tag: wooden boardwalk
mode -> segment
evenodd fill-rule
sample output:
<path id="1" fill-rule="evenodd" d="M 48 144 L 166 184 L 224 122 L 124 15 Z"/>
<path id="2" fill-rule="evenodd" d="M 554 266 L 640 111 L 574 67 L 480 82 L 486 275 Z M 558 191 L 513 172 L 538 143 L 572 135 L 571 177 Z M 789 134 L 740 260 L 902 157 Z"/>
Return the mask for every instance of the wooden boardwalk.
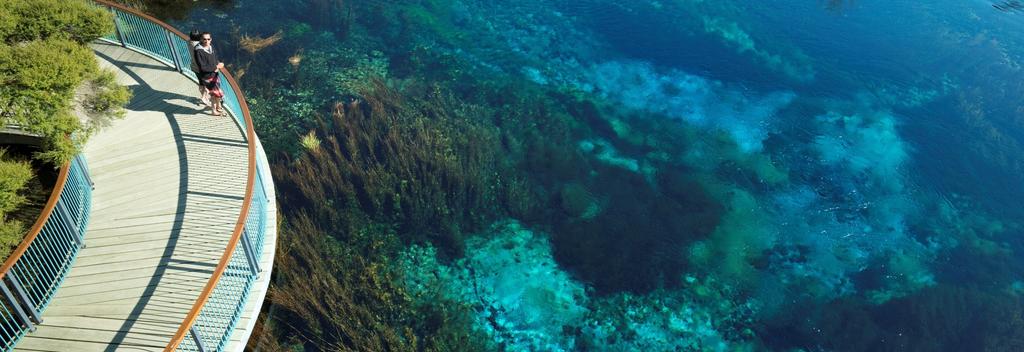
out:
<path id="1" fill-rule="evenodd" d="M 212 116 L 199 108 L 195 84 L 171 68 L 147 56 L 110 44 L 92 44 L 101 65 L 116 71 L 120 82 L 131 87 L 134 93 L 127 116 L 94 136 L 86 147 L 85 154 L 95 186 L 91 217 L 86 236 L 86 245 L 51 304 L 43 313 L 44 323 L 18 343 L 17 351 L 161 351 L 173 335 L 211 275 L 230 237 L 242 204 L 247 170 L 247 140 L 232 116 Z M 262 302 L 263 292 L 256 292 L 250 300 L 249 307 Z M 273 238 L 267 238 L 269 251 L 273 251 Z M 248 317 L 239 327 L 246 328 Z M 263 255 L 265 263 L 273 256 Z"/>

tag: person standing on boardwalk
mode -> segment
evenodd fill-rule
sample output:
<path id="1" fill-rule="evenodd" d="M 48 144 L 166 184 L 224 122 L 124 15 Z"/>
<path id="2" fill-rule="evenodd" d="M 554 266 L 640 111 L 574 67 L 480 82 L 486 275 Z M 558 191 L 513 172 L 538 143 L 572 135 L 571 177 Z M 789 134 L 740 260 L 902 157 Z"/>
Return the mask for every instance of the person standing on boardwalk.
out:
<path id="1" fill-rule="evenodd" d="M 201 73 L 199 69 L 197 57 L 195 52 L 200 43 L 203 34 L 197 30 L 192 30 L 189 34 L 189 45 L 192 53 L 190 70 L 191 69 L 197 78 L 201 104 L 207 106 L 211 106 L 210 98 L 209 94 L 201 80 Z"/>
<path id="2" fill-rule="evenodd" d="M 223 92 L 220 87 L 220 77 L 218 73 L 224 66 L 222 62 L 220 62 L 212 45 L 212 35 L 208 32 L 202 32 L 199 44 L 195 47 L 194 52 L 195 59 L 199 70 L 199 78 L 200 82 L 206 89 L 211 100 L 212 114 L 218 116 L 223 115 L 223 108 L 222 104 Z"/>

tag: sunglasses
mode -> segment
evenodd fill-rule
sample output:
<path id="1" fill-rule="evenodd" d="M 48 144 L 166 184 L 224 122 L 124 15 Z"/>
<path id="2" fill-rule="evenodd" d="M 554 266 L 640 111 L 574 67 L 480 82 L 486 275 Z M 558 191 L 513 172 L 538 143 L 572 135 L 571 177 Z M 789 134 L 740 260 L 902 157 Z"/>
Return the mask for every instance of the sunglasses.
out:
<path id="1" fill-rule="evenodd" d="M 201 38 L 201 41 L 210 41 L 213 39 L 211 38 Z"/>

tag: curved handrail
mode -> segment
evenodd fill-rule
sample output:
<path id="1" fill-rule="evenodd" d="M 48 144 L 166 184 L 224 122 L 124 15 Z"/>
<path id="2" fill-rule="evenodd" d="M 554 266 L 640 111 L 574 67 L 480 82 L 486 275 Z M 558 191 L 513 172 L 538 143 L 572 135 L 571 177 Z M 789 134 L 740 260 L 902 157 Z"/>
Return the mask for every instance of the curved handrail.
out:
<path id="1" fill-rule="evenodd" d="M 35 329 L 35 324 L 42 323 L 42 313 L 52 300 L 75 260 L 80 249 L 84 247 L 84 232 L 90 216 L 92 184 L 87 173 L 85 161 L 80 155 L 61 167 L 50 197 L 36 221 L 16 248 L 0 267 L 0 350 L 10 350 L 26 333 Z"/>
<path id="2" fill-rule="evenodd" d="M 49 219 L 60 198 L 67 180 L 71 165 L 71 161 L 61 167 L 57 180 L 48 201 L 42 210 L 40 216 L 16 249 L 12 252 L 4 263 L 0 267 L 0 279 L 3 279 L 11 269 L 21 258 L 41 232 L 43 227 Z"/>
<path id="3" fill-rule="evenodd" d="M 166 347 L 164 351 L 173 351 L 182 342 L 197 319 L 203 307 L 208 300 L 219 280 L 224 273 L 237 246 L 242 236 L 252 201 L 256 174 L 256 153 L 255 134 L 249 110 L 243 94 L 235 79 L 226 68 L 222 70 L 227 81 L 237 93 L 239 102 L 246 125 L 248 146 L 248 168 L 245 194 L 242 208 L 231 237 L 219 262 L 211 278 L 206 285 L 187 316 L 183 321 L 175 335 Z"/>
<path id="4" fill-rule="evenodd" d="M 132 13 L 134 15 L 141 17 L 162 27 L 183 39 L 188 40 L 188 37 L 175 28 L 145 13 L 110 0 L 92 0 L 95 2 L 108 7 L 115 8 L 121 11 Z"/>
<path id="5" fill-rule="evenodd" d="M 244 125 L 248 147 L 248 165 L 245 194 L 243 200 L 243 205 L 229 241 L 221 258 L 215 270 L 186 317 L 183 320 L 176 333 L 166 346 L 164 351 L 173 351 L 183 342 L 198 319 L 206 303 L 207 303 L 225 272 L 246 230 L 245 226 L 252 202 L 257 175 L 256 148 L 254 128 L 246 100 L 237 82 L 227 69 L 222 69 L 221 72 L 235 94 L 242 118 L 240 122 Z M 159 26 L 183 40 L 188 41 L 188 37 L 173 27 L 151 16 L 136 10 L 108 0 L 92 0 L 97 3 L 127 13 L 134 15 Z M 177 55 L 174 45 L 168 42 L 172 55 Z M 170 59 L 175 61 L 175 65 L 179 65 L 175 56 Z M 183 75 L 189 76 L 179 66 L 178 69 L 183 71 Z"/>

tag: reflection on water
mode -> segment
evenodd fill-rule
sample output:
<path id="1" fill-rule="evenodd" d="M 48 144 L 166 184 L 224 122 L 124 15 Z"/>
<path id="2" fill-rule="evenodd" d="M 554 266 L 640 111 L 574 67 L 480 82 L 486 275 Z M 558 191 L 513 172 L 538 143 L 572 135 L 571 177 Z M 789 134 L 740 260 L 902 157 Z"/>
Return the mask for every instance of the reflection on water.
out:
<path id="1" fill-rule="evenodd" d="M 118 2 L 125 5 L 142 10 L 162 20 L 183 20 L 187 18 L 195 7 L 210 7 L 226 9 L 233 3 L 233 0 L 119 0 Z"/>
<path id="2" fill-rule="evenodd" d="M 227 6 L 196 5 L 179 27 L 211 29 L 220 36 L 222 54 L 242 76 L 261 136 L 276 159 L 285 227 L 278 276 L 277 291 L 257 342 L 265 347 L 532 350 L 829 350 L 1024 350 L 1022 213 L 1018 201 L 1024 194 L 1024 80 L 1020 61 L 1024 53 L 1018 3 L 883 1 L 746 2 L 732 1 L 492 1 L 482 0 L 234 2 Z M 324 140 L 315 149 L 296 142 L 305 134 Z"/>
<path id="3" fill-rule="evenodd" d="M 995 8 L 1001 11 L 1008 12 L 1014 12 L 1024 10 L 1024 5 L 1021 1 L 1015 0 L 1011 0 L 1009 1 L 1005 1 L 991 5 Z"/>

